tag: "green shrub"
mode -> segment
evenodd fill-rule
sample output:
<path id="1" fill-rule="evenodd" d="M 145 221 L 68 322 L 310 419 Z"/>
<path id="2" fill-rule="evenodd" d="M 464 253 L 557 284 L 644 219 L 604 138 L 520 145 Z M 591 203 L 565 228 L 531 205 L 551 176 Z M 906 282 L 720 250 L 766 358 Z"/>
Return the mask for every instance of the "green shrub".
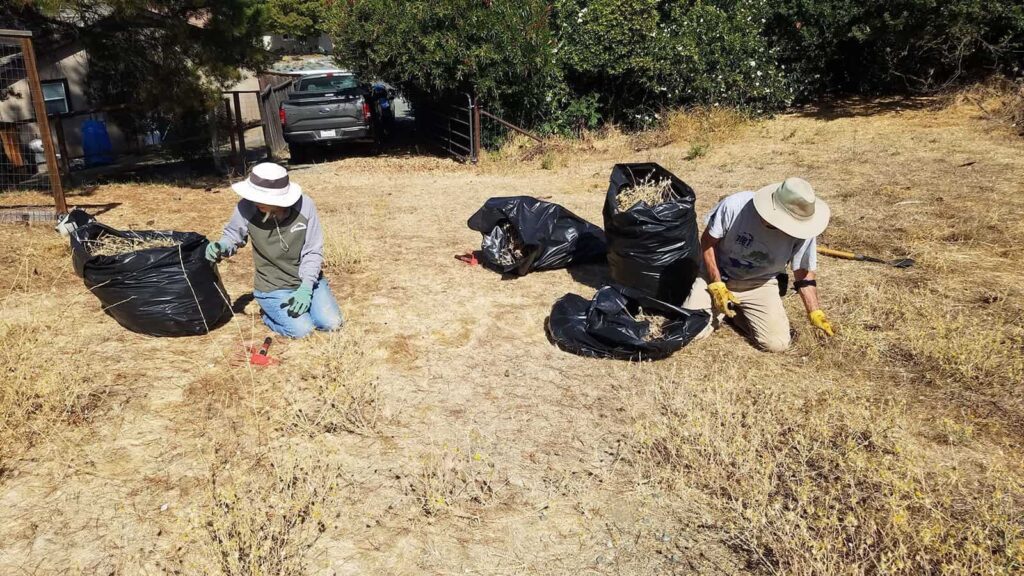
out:
<path id="1" fill-rule="evenodd" d="M 1024 61 L 1024 3 L 1007 0 L 549 0 L 432 0 L 410 0 L 399 10 L 384 0 L 353 0 L 344 5 L 335 36 L 340 61 L 365 76 L 390 80 L 415 97 L 448 98 L 463 93 L 476 93 L 489 110 L 548 133 L 574 134 L 610 121 L 633 127 L 653 126 L 667 107 L 728 106 L 757 114 L 785 108 L 797 99 L 809 100 L 835 90 L 850 93 L 904 92 L 939 87 L 999 72 L 1019 73 Z"/>
<path id="2" fill-rule="evenodd" d="M 595 95 L 603 106 L 602 115 L 632 125 L 651 125 L 663 108 L 688 104 L 718 104 L 742 107 L 760 111 L 778 108 L 792 101 L 788 83 L 775 63 L 769 43 L 760 35 L 765 3 L 755 0 L 669 2 L 654 0 L 561 0 L 556 3 L 555 23 L 559 42 L 557 57 L 570 85 L 578 93 Z"/>
<path id="3" fill-rule="evenodd" d="M 859 93 L 885 92 L 889 93 L 936 88 L 959 82 L 976 80 L 995 72 L 1019 72 L 1024 58 L 1021 51 L 1024 46 L 1024 3 L 1006 0 L 778 0 L 767 18 L 764 33 L 778 47 L 777 60 L 797 82 L 801 95 L 806 98 L 831 90 Z"/>
<path id="4" fill-rule="evenodd" d="M 394 2 L 385 0 L 363 0 L 345 5 L 336 34 L 336 54 L 343 64 L 366 78 L 383 78 L 397 85 L 414 98 L 446 99 L 468 93 L 477 94 L 490 110 L 503 112 L 524 123 L 536 123 L 546 108 L 545 95 L 560 84 L 553 60 L 552 39 L 546 3 L 542 0 L 522 0 L 515 2 L 481 2 L 477 0 L 412 0 L 397 8 Z"/>

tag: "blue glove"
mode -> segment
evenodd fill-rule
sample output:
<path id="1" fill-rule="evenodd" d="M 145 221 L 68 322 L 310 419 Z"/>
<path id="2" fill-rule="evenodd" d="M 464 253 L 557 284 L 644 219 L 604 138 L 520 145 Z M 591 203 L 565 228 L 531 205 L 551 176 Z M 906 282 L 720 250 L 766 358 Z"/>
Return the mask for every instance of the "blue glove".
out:
<path id="1" fill-rule="evenodd" d="M 298 317 L 308 312 L 311 306 L 311 302 L 313 289 L 312 285 L 304 282 L 299 288 L 294 291 L 288 302 L 288 314 L 293 317 Z"/>
<path id="2" fill-rule="evenodd" d="M 208 261 L 215 263 L 220 261 L 222 257 L 227 256 L 227 249 L 218 242 L 210 242 L 206 248 L 205 257 Z"/>

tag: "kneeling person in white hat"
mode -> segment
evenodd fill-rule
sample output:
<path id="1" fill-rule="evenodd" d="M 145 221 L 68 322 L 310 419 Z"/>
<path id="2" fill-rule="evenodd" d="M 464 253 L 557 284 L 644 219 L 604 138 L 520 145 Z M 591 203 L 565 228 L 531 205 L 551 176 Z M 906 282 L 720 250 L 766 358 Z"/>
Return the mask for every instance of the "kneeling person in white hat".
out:
<path id="1" fill-rule="evenodd" d="M 262 163 L 255 166 L 247 180 L 232 185 L 233 190 L 243 198 L 238 204 L 219 241 L 208 244 L 206 256 L 211 262 L 232 256 L 250 240 L 253 246 L 255 270 L 253 296 L 262 309 L 265 324 L 276 333 L 293 338 L 304 338 L 315 329 L 328 331 L 339 329 L 343 323 L 341 311 L 321 270 L 323 259 L 323 232 L 313 200 L 303 194 L 300 185 L 290 182 L 286 169 L 274 163 Z"/>
<path id="2" fill-rule="evenodd" d="M 736 319 L 736 324 L 763 349 L 774 352 L 784 351 L 790 346 L 790 326 L 781 298 L 777 278 L 790 265 L 793 270 L 796 288 L 805 306 L 811 324 L 828 336 L 833 336 L 833 329 L 819 306 L 815 279 L 816 263 L 816 238 L 828 225 L 831 211 L 825 202 L 817 198 L 810 184 L 799 178 L 789 178 L 785 182 L 769 185 L 756 192 L 739 192 L 722 199 L 713 209 L 701 239 L 704 278 L 698 278 L 684 307 L 694 309 L 715 310 L 717 325 L 722 316 Z"/>

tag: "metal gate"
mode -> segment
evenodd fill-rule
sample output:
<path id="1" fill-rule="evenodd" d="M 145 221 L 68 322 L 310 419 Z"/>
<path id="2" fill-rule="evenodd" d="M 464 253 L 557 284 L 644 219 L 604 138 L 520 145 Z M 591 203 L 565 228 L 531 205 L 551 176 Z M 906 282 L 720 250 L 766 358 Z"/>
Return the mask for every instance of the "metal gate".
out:
<path id="1" fill-rule="evenodd" d="M 54 198 L 54 209 L 48 210 L 50 216 L 67 212 L 52 133 L 48 121 L 46 105 L 38 74 L 31 32 L 0 29 L 0 190 L 42 188 L 48 190 Z M 0 216 L 0 221 L 11 219 L 11 215 L 3 212 Z M 25 207 L 24 214 L 29 214 L 29 209 L 34 208 L 33 214 L 41 210 L 37 207 Z M 20 220 L 30 220 L 36 217 L 25 217 Z"/>
<path id="2" fill-rule="evenodd" d="M 445 102 L 414 102 L 414 110 L 419 132 L 430 147 L 464 162 L 476 162 L 478 158 L 479 144 L 477 127 L 479 123 L 474 120 L 475 112 L 473 99 L 469 95 L 465 95 L 465 101 Z"/>

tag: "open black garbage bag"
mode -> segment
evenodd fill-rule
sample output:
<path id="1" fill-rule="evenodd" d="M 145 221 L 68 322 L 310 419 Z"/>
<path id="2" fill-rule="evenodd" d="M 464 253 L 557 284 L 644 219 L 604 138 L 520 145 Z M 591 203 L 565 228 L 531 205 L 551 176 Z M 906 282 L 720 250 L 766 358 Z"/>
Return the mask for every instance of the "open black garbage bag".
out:
<path id="1" fill-rule="evenodd" d="M 468 221 L 468 227 L 483 234 L 481 250 L 483 262 L 488 266 L 501 272 L 523 275 L 533 271 L 554 269 L 576 264 L 599 262 L 605 260 L 606 246 L 604 234 L 598 227 L 577 216 L 560 205 L 525 196 L 490 198 Z"/>
<path id="2" fill-rule="evenodd" d="M 215 266 L 205 259 L 206 238 L 193 232 L 147 231 L 120 231 L 91 220 L 70 233 L 74 270 L 101 302 L 105 311 L 122 326 L 132 331 L 154 336 L 187 336 L 204 334 L 227 321 L 231 316 L 228 297 Z M 113 256 L 93 256 L 90 250 L 91 243 L 106 235 L 141 239 L 168 238 L 181 244 L 172 247 L 150 248 Z"/>
<path id="3" fill-rule="evenodd" d="M 604 286 L 589 301 L 575 294 L 567 294 L 555 302 L 547 323 L 548 336 L 563 350 L 584 356 L 630 360 L 658 360 L 669 356 L 687 344 L 710 324 L 710 313 L 679 308 L 624 287 Z M 654 313 L 667 318 L 660 338 L 646 340 L 650 327 L 649 322 L 635 320 L 641 307 L 647 315 Z"/>
<path id="4" fill-rule="evenodd" d="M 615 164 L 611 176 L 603 213 L 608 245 L 608 260 L 611 276 L 618 284 L 639 290 L 670 304 L 679 305 L 685 300 L 699 271 L 700 248 L 695 210 L 695 193 L 691 187 L 656 163 Z M 644 202 L 636 204 L 624 211 L 620 211 L 615 200 L 619 193 L 645 181 L 658 182 L 666 179 L 671 181 L 671 201 L 651 206 Z"/>

